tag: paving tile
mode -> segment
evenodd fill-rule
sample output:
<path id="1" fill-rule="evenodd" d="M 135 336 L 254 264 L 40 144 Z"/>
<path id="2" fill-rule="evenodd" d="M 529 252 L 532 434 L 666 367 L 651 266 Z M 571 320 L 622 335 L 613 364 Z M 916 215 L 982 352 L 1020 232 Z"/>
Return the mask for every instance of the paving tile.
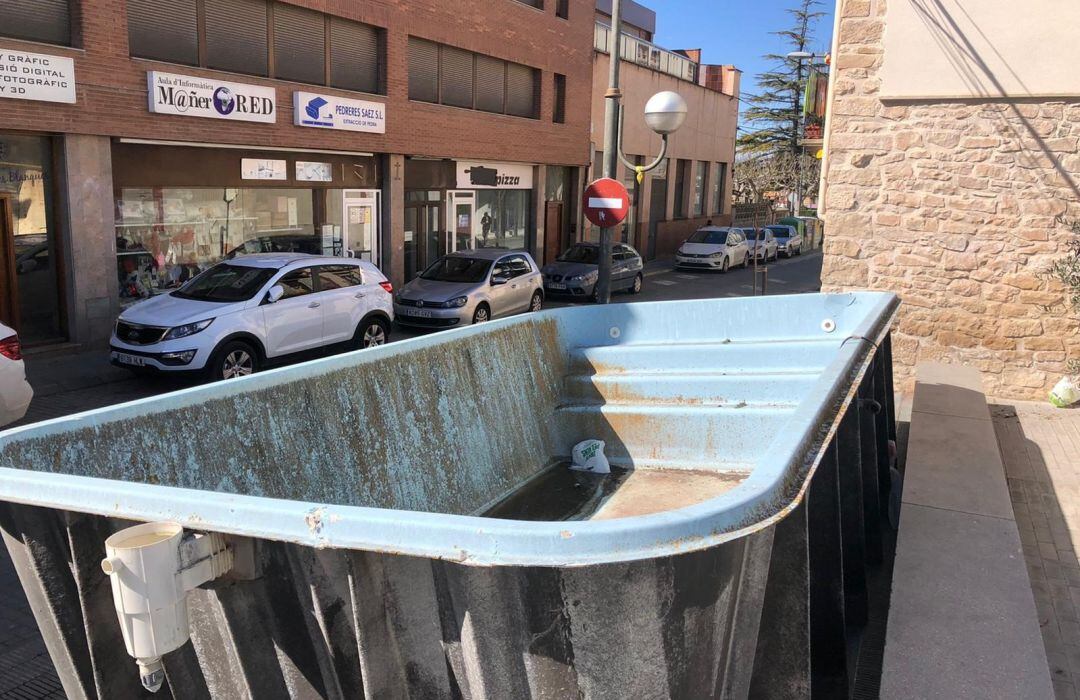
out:
<path id="1" fill-rule="evenodd" d="M 1080 544 L 1080 460 L 1071 456 L 1080 454 L 1080 411 L 1063 411 L 1040 403 L 992 401 L 991 414 L 1008 480 L 1009 493 L 1026 562 L 1056 697 L 1080 699 L 1080 562 L 1076 556 Z"/>

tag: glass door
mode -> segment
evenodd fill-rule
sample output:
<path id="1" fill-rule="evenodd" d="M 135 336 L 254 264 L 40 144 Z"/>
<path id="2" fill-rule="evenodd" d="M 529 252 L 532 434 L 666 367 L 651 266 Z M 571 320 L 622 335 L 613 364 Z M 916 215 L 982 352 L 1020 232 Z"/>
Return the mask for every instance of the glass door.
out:
<path id="1" fill-rule="evenodd" d="M 346 250 L 351 250 L 354 257 L 378 264 L 379 258 L 380 218 L 379 214 L 381 193 L 376 190 L 345 190 L 343 203 L 345 236 L 343 243 Z"/>
<path id="2" fill-rule="evenodd" d="M 459 250 L 470 250 L 476 248 L 475 192 L 469 191 L 452 191 L 447 194 L 449 198 L 447 230 L 453 231 L 454 235 L 448 237 L 448 248 L 447 253 Z"/>
<path id="3" fill-rule="evenodd" d="M 413 279 L 428 266 L 449 251 L 451 244 L 445 228 L 442 224 L 442 206 L 435 203 L 406 205 L 404 223 L 404 269 L 406 282 Z"/>

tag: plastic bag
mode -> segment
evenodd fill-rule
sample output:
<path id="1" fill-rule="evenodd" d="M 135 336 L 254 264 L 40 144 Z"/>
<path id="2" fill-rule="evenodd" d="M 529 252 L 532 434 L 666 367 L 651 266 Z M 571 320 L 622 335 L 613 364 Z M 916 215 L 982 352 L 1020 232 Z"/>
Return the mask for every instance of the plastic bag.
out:
<path id="1" fill-rule="evenodd" d="M 1072 405 L 1080 400 L 1080 387 L 1073 378 L 1067 377 L 1063 377 L 1054 387 L 1049 396 L 1050 403 L 1059 408 L 1064 408 Z"/>
<path id="2" fill-rule="evenodd" d="M 604 453 L 605 442 L 599 440 L 591 439 L 580 442 L 573 447 L 572 454 L 572 462 L 570 469 L 600 474 L 610 474 L 610 465 Z"/>

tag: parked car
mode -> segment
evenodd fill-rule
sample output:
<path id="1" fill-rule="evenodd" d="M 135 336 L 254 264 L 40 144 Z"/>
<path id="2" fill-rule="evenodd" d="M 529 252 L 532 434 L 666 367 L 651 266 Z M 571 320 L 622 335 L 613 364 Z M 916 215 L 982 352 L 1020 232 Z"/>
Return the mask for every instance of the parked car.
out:
<path id="1" fill-rule="evenodd" d="M 538 311 L 543 307 L 544 294 L 540 271 L 528 252 L 500 249 L 464 250 L 442 257 L 426 269 L 421 275 L 404 286 L 393 302 L 398 324 L 430 328 L 446 328 L 478 323 L 524 311 Z"/>
<path id="2" fill-rule="evenodd" d="M 374 264 L 354 259 L 298 254 L 254 254 L 219 263 L 185 283 L 177 290 L 137 303 L 120 314 L 111 339 L 112 364 L 131 369 L 170 372 L 204 372 L 215 380 L 249 375 L 270 364 L 277 364 L 301 353 L 338 345 L 357 349 L 381 345 L 388 341 L 393 319 L 392 285 Z"/>
<path id="3" fill-rule="evenodd" d="M 803 237 L 794 226 L 776 224 L 767 226 L 766 225 L 765 229 L 772 232 L 777 242 L 778 252 L 790 257 L 801 254 L 803 243 Z"/>
<path id="4" fill-rule="evenodd" d="M 682 244 L 676 253 L 676 268 L 701 268 L 718 270 L 725 272 L 734 265 L 748 266 L 750 256 L 745 234 L 739 229 L 713 226 L 700 228 Z"/>
<path id="5" fill-rule="evenodd" d="M 22 419 L 25 415 L 33 396 L 33 391 L 26 379 L 20 341 L 15 331 L 6 325 L 0 324 L 0 427 Z"/>
<path id="6" fill-rule="evenodd" d="M 546 292 L 551 295 L 561 295 L 596 300 L 600 248 L 597 243 L 581 242 L 570 246 L 555 262 L 544 266 L 542 270 Z M 643 261 L 639 253 L 627 244 L 617 243 L 612 248 L 611 292 L 626 291 L 635 295 L 642 290 L 644 284 Z"/>
<path id="7" fill-rule="evenodd" d="M 772 231 L 767 228 L 756 230 L 752 228 L 744 228 L 742 230 L 746 236 L 751 257 L 764 262 L 777 259 L 779 248 L 778 243 Z"/>

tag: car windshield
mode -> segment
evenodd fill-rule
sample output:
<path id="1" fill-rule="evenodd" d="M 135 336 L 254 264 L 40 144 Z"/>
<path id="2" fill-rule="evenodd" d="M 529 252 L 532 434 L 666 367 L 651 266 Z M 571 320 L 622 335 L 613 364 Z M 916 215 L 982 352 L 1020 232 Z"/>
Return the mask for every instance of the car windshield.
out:
<path id="1" fill-rule="evenodd" d="M 691 243 L 721 245 L 726 244 L 727 240 L 728 232 L 721 230 L 703 230 L 697 231 L 688 238 L 687 242 Z"/>
<path id="2" fill-rule="evenodd" d="M 775 237 L 779 237 L 786 238 L 791 236 L 791 230 L 785 227 L 767 227 L 769 231 L 773 233 Z"/>
<path id="3" fill-rule="evenodd" d="M 420 275 L 421 279 L 432 281 L 468 283 L 474 283 L 484 281 L 492 265 L 492 260 L 479 259 L 457 256 L 449 256 L 441 259 L 433 264 Z"/>
<path id="4" fill-rule="evenodd" d="M 598 264 L 598 248 L 593 246 L 584 246 L 576 245 L 570 247 L 565 253 L 556 260 L 562 262 L 569 262 L 589 264 Z"/>
<path id="5" fill-rule="evenodd" d="M 176 291 L 172 292 L 172 296 L 187 299 L 214 302 L 234 302 L 248 300 L 256 294 L 277 271 L 271 268 L 260 268 L 228 264 L 219 264 L 193 278 Z"/>

